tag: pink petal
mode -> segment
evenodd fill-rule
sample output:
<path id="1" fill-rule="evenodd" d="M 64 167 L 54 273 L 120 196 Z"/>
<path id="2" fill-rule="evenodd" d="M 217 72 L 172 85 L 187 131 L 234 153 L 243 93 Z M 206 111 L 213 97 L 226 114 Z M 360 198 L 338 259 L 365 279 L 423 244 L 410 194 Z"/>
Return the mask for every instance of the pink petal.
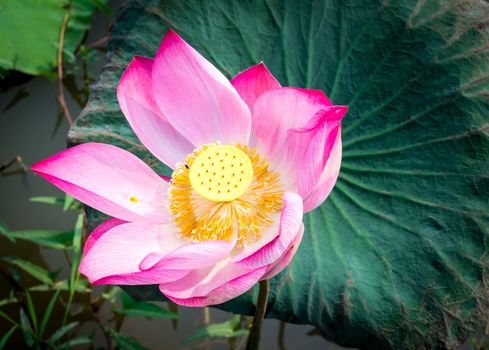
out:
<path id="1" fill-rule="evenodd" d="M 221 240 L 223 241 L 213 240 L 215 241 L 208 241 L 191 243 L 187 243 L 181 247 L 167 254 L 160 254 L 160 260 L 156 261 L 156 255 L 149 256 L 150 262 L 147 258 L 140 264 L 140 269 L 144 270 L 149 269 L 154 267 L 170 269 L 198 269 L 213 265 L 219 262 L 227 256 L 235 246 L 236 240 L 228 241 Z"/>
<path id="2" fill-rule="evenodd" d="M 177 238 L 176 228 L 171 224 L 156 225 L 152 224 L 126 223 L 107 230 L 105 234 L 99 238 L 87 252 L 81 264 L 80 271 L 87 276 L 92 284 L 117 284 L 130 285 L 163 283 L 181 278 L 194 269 L 199 269 L 214 265 L 226 257 L 234 247 L 235 241 L 211 241 L 192 243 Z"/>
<path id="3" fill-rule="evenodd" d="M 173 31 L 169 30 L 166 34 L 155 58 L 152 74 L 153 88 L 153 95 L 160 109 L 175 129 L 195 145 L 200 145 L 220 141 L 224 143 L 231 143 L 240 142 L 244 144 L 248 143 L 251 126 L 251 115 L 248 107 L 224 75 Z"/>
<path id="4" fill-rule="evenodd" d="M 318 181 L 315 187 L 309 195 L 304 200 L 304 212 L 308 212 L 319 206 L 327 197 L 333 188 L 338 177 L 341 165 L 342 153 L 341 131 L 341 127 L 339 127 L 334 138 L 334 144 L 329 157 Z"/>
<path id="5" fill-rule="evenodd" d="M 160 290 L 166 295 L 170 295 L 177 298 L 186 298 L 198 296 L 204 296 L 214 289 L 234 279 L 251 271 L 251 269 L 244 268 L 236 265 L 228 259 L 223 259 L 214 265 L 206 268 L 196 269 L 192 271 L 183 278 L 173 282 L 162 284 L 160 286 Z"/>
<path id="6" fill-rule="evenodd" d="M 250 243 L 246 243 L 238 250 L 233 254 L 232 261 L 235 262 L 240 261 L 252 255 L 256 252 L 261 249 L 276 238 L 280 232 L 280 221 L 281 213 L 276 213 L 271 215 L 272 224 L 264 228 L 260 233 L 261 236 L 259 240 L 254 241 Z"/>
<path id="7" fill-rule="evenodd" d="M 301 148 L 306 151 L 302 155 L 298 152 L 294 154 L 302 157 L 296 160 L 296 165 L 300 166 L 300 172 L 295 168 L 290 168 L 290 172 L 294 171 L 299 176 L 297 181 L 300 195 L 305 198 L 311 193 L 316 186 L 329 158 L 336 141 L 338 132 L 341 126 L 340 122 L 347 111 L 346 107 L 337 106 L 329 109 L 318 112 L 313 119 L 314 126 L 290 130 L 289 137 L 287 141 L 287 147 L 291 147 L 294 150 Z"/>
<path id="8" fill-rule="evenodd" d="M 120 148 L 111 145 L 99 143 L 86 143 L 68 149 L 37 163 L 32 166 L 33 171 L 82 202 L 113 217 L 128 221 L 151 222 L 168 222 L 166 198 L 169 184 L 159 177 L 149 166 L 132 154 Z"/>
<path id="9" fill-rule="evenodd" d="M 251 288 L 262 278 L 268 267 L 268 266 L 251 270 L 251 271 L 227 282 L 210 291 L 207 295 L 187 298 L 178 298 L 168 294 L 166 294 L 164 290 L 162 291 L 169 299 L 182 306 L 197 307 L 220 304 L 235 298 L 244 293 Z"/>
<path id="10" fill-rule="evenodd" d="M 277 237 L 269 243 L 249 256 L 237 262 L 238 265 L 249 268 L 255 268 L 271 264 L 281 257 L 288 248 L 298 233 L 302 224 L 303 208 L 302 198 L 297 193 L 287 192 L 283 195 L 284 205 L 280 221 L 279 233 Z"/>
<path id="11" fill-rule="evenodd" d="M 159 175 L 165 182 L 169 183 L 171 180 L 171 178 L 167 176 L 162 175 Z"/>
<path id="12" fill-rule="evenodd" d="M 281 87 L 280 83 L 275 78 L 268 70 L 264 63 L 259 63 L 239 73 L 231 80 L 231 84 L 234 86 L 241 97 L 252 111 L 256 99 L 265 92 L 271 90 L 276 89 Z"/>
<path id="13" fill-rule="evenodd" d="M 175 269 L 159 269 L 155 268 L 147 271 L 141 271 L 117 274 L 107 276 L 92 282 L 92 285 L 148 285 L 174 281 L 183 277 L 190 272 L 189 270 Z"/>
<path id="14" fill-rule="evenodd" d="M 95 228 L 88 237 L 85 243 L 84 248 L 84 255 L 86 255 L 91 248 L 99 238 L 109 230 L 121 224 L 126 223 L 126 221 L 121 220 L 114 218 L 107 220 Z"/>
<path id="15" fill-rule="evenodd" d="M 275 263 L 270 265 L 268 270 L 261 280 L 269 279 L 273 277 L 279 273 L 290 263 L 296 252 L 301 242 L 303 236 L 304 230 L 304 225 L 302 225 L 300 229 L 286 251 Z"/>
<path id="16" fill-rule="evenodd" d="M 267 157 L 271 164 L 272 168 L 278 171 L 282 174 L 285 170 L 289 170 L 288 162 L 291 156 L 287 153 L 294 150 L 285 148 L 289 129 L 299 128 L 307 124 L 316 113 L 321 110 L 331 106 L 331 103 L 322 91 L 286 87 L 269 91 L 262 94 L 256 101 L 253 110 L 253 133 L 255 138 L 253 146 L 257 146 L 260 153 Z M 288 190 L 297 190 L 293 181 L 286 184 Z M 296 155 L 292 154 L 295 162 Z M 284 177 L 282 181 L 287 182 Z"/>
<path id="17" fill-rule="evenodd" d="M 156 252 L 165 255 L 188 243 L 181 240 L 176 237 L 176 230 L 172 224 L 123 223 L 108 230 L 99 238 L 87 252 L 82 261 L 80 268 L 80 272 L 86 276 L 92 284 L 113 283 L 115 278 L 120 284 L 133 284 L 135 278 L 134 273 L 140 273 L 139 265 L 145 257 Z M 140 275 L 147 278 L 149 283 L 160 283 L 164 280 L 155 280 L 156 276 L 151 276 L 151 274 Z M 125 276 L 127 281 L 123 280 Z M 143 281 L 138 280 L 141 284 Z M 107 278 L 112 277 L 112 280 Z"/>
<path id="18" fill-rule="evenodd" d="M 272 168 L 281 174 L 281 179 L 287 190 L 297 192 L 302 195 L 309 194 L 317 181 L 329 155 L 331 144 L 327 142 L 332 131 L 340 122 L 346 112 L 347 108 L 342 106 L 333 106 L 329 100 L 322 91 L 292 88 L 280 88 L 265 93 L 258 98 L 253 109 L 253 129 L 256 145 L 261 153 L 269 159 Z M 310 170 L 303 174 L 303 166 L 308 166 Z"/>
<path id="19" fill-rule="evenodd" d="M 134 132 L 149 151 L 155 155 L 161 161 L 173 169 L 178 162 L 182 162 L 189 153 L 192 153 L 195 148 L 191 143 L 175 130 L 160 111 L 156 103 L 152 94 L 152 70 L 153 60 L 149 58 L 136 56 L 125 71 L 120 80 L 117 90 L 117 95 L 120 107 Z"/>

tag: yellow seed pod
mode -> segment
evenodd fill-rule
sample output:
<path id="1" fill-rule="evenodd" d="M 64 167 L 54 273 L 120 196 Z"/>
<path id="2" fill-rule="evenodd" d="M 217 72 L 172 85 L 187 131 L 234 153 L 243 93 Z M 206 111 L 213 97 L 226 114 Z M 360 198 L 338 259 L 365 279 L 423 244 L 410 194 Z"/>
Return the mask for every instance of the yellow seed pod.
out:
<path id="1" fill-rule="evenodd" d="M 247 154 L 237 147 L 232 145 L 216 145 L 203 150 L 194 161 L 189 172 L 189 177 L 192 188 L 204 198 L 217 202 L 226 202 L 231 201 L 239 197 L 247 190 L 251 183 L 253 178 L 253 167 L 250 159 Z"/>

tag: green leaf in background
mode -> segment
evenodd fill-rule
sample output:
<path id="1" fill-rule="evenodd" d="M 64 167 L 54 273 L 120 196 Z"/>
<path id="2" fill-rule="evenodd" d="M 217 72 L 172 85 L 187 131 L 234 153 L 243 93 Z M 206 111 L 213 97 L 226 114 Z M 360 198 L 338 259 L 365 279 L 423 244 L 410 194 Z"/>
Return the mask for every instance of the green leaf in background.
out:
<path id="1" fill-rule="evenodd" d="M 56 272 L 51 272 L 46 269 L 45 268 L 25 260 L 12 256 L 5 256 L 1 259 L 11 264 L 16 266 L 41 282 L 48 285 L 53 285 L 54 279 L 58 273 Z"/>
<path id="2" fill-rule="evenodd" d="M 25 290 L 25 295 L 26 297 L 29 315 L 32 322 L 34 334 L 38 334 L 38 326 L 37 315 L 33 301 L 31 296 L 29 292 Z"/>
<path id="3" fill-rule="evenodd" d="M 318 328 L 326 337 L 343 345 L 373 349 L 454 348 L 483 325 L 489 310 L 488 278 L 489 192 L 489 52 L 488 6 L 484 1 L 352 0 L 299 1 L 287 0 L 213 1 L 129 1 L 122 10 L 109 42 L 109 63 L 91 92 L 90 101 L 68 136 L 72 145 L 90 141 L 110 143 L 124 148 L 142 158 L 158 172 L 168 175 L 168 170 L 146 151 L 132 132 L 119 109 L 116 97 L 116 87 L 122 73 L 134 55 L 154 56 L 165 32 L 171 27 L 229 77 L 262 60 L 283 85 L 323 89 L 335 104 L 349 105 L 350 109 L 343 123 L 343 163 L 338 183 L 328 199 L 320 208 L 306 215 L 304 239 L 291 265 L 272 281 L 268 316 L 291 322 L 310 324 Z M 256 289 L 220 307 L 238 313 L 253 314 Z M 162 300 L 157 288 L 135 287 L 127 290 L 145 300 Z M 88 224 L 93 228 L 101 217 L 93 214 Z"/>
<path id="4" fill-rule="evenodd" d="M 91 344 L 93 342 L 93 338 L 88 336 L 80 336 L 82 337 L 77 337 L 69 340 L 59 345 L 59 348 L 64 349 L 71 349 L 76 346 L 79 345 Z"/>
<path id="5" fill-rule="evenodd" d="M 11 289 L 8 297 L 0 300 L 0 307 L 2 307 L 2 306 L 18 302 L 18 300 L 13 289 Z"/>
<path id="6" fill-rule="evenodd" d="M 109 0 L 1 0 L 0 5 L 0 43 L 0 69 L 15 70 L 34 75 L 45 74 L 57 66 L 57 54 L 60 31 L 65 13 L 69 13 L 68 25 L 65 33 L 64 50 L 65 55 L 72 55 L 91 25 L 92 15 L 96 8 L 105 5 Z"/>
<path id="7" fill-rule="evenodd" d="M 48 291 L 70 291 L 69 280 L 63 280 L 55 282 L 51 285 L 39 285 L 28 288 L 31 291 L 45 292 Z M 80 293 L 89 293 L 91 290 L 88 284 L 88 280 L 78 280 L 78 281 L 74 289 L 75 292 Z"/>
<path id="8" fill-rule="evenodd" d="M 69 285 L 70 291 L 72 290 L 74 291 L 79 279 L 80 275 L 78 269 L 81 259 L 81 243 L 84 223 L 85 217 L 83 213 L 80 213 L 77 218 L 75 225 L 72 243 L 73 248 L 73 252 L 72 263 L 70 274 Z"/>
<path id="9" fill-rule="evenodd" d="M 9 232 L 9 229 L 5 221 L 1 219 L 0 220 L 0 231 L 1 233 L 5 233 Z"/>
<path id="10" fill-rule="evenodd" d="M 84 227 L 85 217 L 85 213 L 79 213 L 76 221 L 74 231 L 72 245 L 72 260 L 70 268 L 70 277 L 68 281 L 69 295 L 68 301 L 66 306 L 62 324 L 64 325 L 66 322 L 70 313 L 75 294 L 77 291 L 80 279 L 80 273 L 78 269 L 81 259 L 82 252 L 81 248 L 81 244 Z"/>
<path id="11" fill-rule="evenodd" d="M 3 335 L 0 340 L 0 350 L 4 348 L 12 334 L 14 333 L 17 328 L 17 326 L 14 326 L 11 328 L 4 334 Z"/>
<path id="12" fill-rule="evenodd" d="M 34 344 L 34 340 L 32 327 L 26 314 L 23 308 L 20 308 L 20 320 L 22 328 L 22 332 L 24 337 L 25 342 L 28 347 L 32 347 Z"/>
<path id="13" fill-rule="evenodd" d="M 54 344 L 60 340 L 63 336 L 67 334 L 74 329 L 79 325 L 79 322 L 72 322 L 56 330 L 48 340 L 50 344 Z"/>
<path id="14" fill-rule="evenodd" d="M 82 204 L 69 195 L 65 195 L 65 197 L 63 198 L 52 196 L 38 196 L 30 198 L 30 202 L 35 202 L 59 206 L 63 207 L 63 211 L 72 210 L 79 210 L 82 208 Z"/>
<path id="15" fill-rule="evenodd" d="M 75 202 L 75 198 L 67 194 L 66 193 L 63 205 L 63 211 L 65 211 L 65 212 L 71 208 Z"/>
<path id="16" fill-rule="evenodd" d="M 43 335 L 47 325 L 49 321 L 55 304 L 58 299 L 60 291 L 58 288 L 51 298 L 49 303 L 44 312 L 44 313 L 39 330 L 39 336 L 41 339 Z"/>
<path id="17" fill-rule="evenodd" d="M 68 249 L 72 247 L 74 231 L 61 231 L 39 230 L 21 230 L 19 231 L 9 231 L 6 235 L 7 237 L 29 241 L 39 245 L 51 248 L 58 249 Z"/>
<path id="18" fill-rule="evenodd" d="M 121 293 L 121 289 L 119 287 L 115 286 L 107 286 L 106 288 L 109 290 L 105 290 L 101 295 L 101 298 L 108 301 L 112 304 L 115 304 L 117 299 L 117 296 Z"/>
<path id="19" fill-rule="evenodd" d="M 6 223 L 1 218 L 0 220 L 0 234 L 5 236 L 13 243 L 15 243 L 15 239 L 11 236 L 10 231 Z"/>
<path id="20" fill-rule="evenodd" d="M 12 324 L 18 327 L 21 327 L 21 324 L 20 324 L 14 320 L 8 315 L 4 312 L 0 310 L 0 317 L 4 318 L 6 320 Z"/>
<path id="21" fill-rule="evenodd" d="M 44 203 L 46 204 L 55 205 L 64 206 L 65 200 L 66 199 L 58 197 L 50 196 L 37 196 L 30 198 L 31 203 L 32 202 Z"/>
<path id="22" fill-rule="evenodd" d="M 120 308 L 115 307 L 111 310 L 116 313 L 128 316 L 138 317 L 155 318 L 165 318 L 174 319 L 178 318 L 178 315 L 162 307 L 148 302 L 135 300 L 125 292 L 122 292 L 121 295 L 122 307 Z"/>
<path id="23" fill-rule="evenodd" d="M 248 330 L 244 329 L 240 329 L 236 330 L 241 321 L 241 315 L 236 315 L 230 320 L 220 323 L 215 323 L 207 326 L 200 329 L 194 334 L 185 338 L 183 342 L 185 344 L 198 340 L 206 338 L 212 338 L 216 337 L 221 338 L 231 338 L 246 335 L 248 334 Z"/>
<path id="24" fill-rule="evenodd" d="M 105 4 L 109 1 L 95 0 L 93 0 L 97 7 L 104 15 L 108 16 L 112 16 L 113 14 L 113 12 L 111 8 L 107 5 Z"/>
<path id="25" fill-rule="evenodd" d="M 113 329 L 109 328 L 105 328 L 106 331 L 110 336 L 115 343 L 116 345 L 116 349 L 123 350 L 148 350 L 147 348 L 140 344 L 137 340 L 130 336 L 124 335 L 120 333 L 115 332 Z"/>

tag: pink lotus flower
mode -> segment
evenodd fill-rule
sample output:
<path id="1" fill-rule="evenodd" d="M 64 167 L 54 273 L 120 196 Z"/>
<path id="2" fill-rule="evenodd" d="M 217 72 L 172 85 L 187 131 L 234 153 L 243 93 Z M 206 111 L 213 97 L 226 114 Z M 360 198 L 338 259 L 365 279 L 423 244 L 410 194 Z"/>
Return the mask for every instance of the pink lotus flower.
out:
<path id="1" fill-rule="evenodd" d="M 304 229 L 302 222 L 303 213 L 313 210 L 325 200 L 336 182 L 341 162 L 341 120 L 348 110 L 346 106 L 334 106 L 322 91 L 281 86 L 262 63 L 252 66 L 229 81 L 210 63 L 175 33 L 170 30 L 165 36 L 155 58 L 135 57 L 124 73 L 117 88 L 119 104 L 133 130 L 149 151 L 174 171 L 171 179 L 163 179 L 141 160 L 127 151 L 108 144 L 88 143 L 65 150 L 32 166 L 33 171 L 82 202 L 113 217 L 96 228 L 86 242 L 80 270 L 94 284 L 115 284 L 128 285 L 159 284 L 161 292 L 176 303 L 189 306 L 203 306 L 225 302 L 245 292 L 260 280 L 272 278 L 289 264 L 301 241 Z"/>

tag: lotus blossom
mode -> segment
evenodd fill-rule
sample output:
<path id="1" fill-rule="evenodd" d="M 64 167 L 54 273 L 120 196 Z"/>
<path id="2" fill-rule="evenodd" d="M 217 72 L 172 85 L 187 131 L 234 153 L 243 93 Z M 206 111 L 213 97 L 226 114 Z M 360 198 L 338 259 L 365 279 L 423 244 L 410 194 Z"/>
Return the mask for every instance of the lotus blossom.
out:
<path id="1" fill-rule="evenodd" d="M 241 295 L 259 281 L 273 277 L 288 265 L 298 248 L 304 233 L 303 214 L 314 209 L 324 201 L 336 183 L 341 161 L 341 120 L 348 110 L 346 106 L 334 106 L 322 91 L 281 86 L 262 62 L 240 73 L 230 81 L 209 62 L 173 31 L 167 31 L 154 59 L 136 56 L 125 70 L 117 88 L 117 96 L 121 110 L 140 141 L 154 156 L 173 170 L 171 179 L 160 176 L 141 160 L 127 151 L 109 144 L 87 143 L 72 147 L 34 165 L 33 171 L 85 204 L 113 217 L 96 228 L 87 239 L 80 271 L 94 284 L 142 285 L 157 284 L 164 295 L 178 304 L 189 306 L 204 306 L 221 303 Z"/>

